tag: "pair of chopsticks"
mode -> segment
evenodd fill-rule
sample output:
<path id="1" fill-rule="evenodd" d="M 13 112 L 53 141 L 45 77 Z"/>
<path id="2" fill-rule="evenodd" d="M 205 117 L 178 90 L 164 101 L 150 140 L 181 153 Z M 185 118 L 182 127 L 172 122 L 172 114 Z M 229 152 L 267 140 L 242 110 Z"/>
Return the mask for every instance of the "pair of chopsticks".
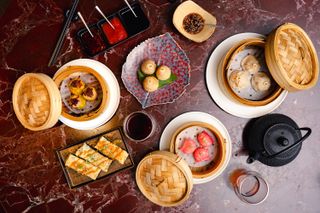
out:
<path id="1" fill-rule="evenodd" d="M 74 0 L 66 21 L 59 38 L 52 55 L 49 61 L 48 66 L 51 66 L 55 64 L 56 60 L 61 48 L 67 31 L 74 16 L 75 11 L 79 2 L 79 0 Z"/>
<path id="2" fill-rule="evenodd" d="M 69 28 L 70 25 L 79 2 L 79 0 L 74 0 L 68 16 L 64 26 L 60 35 L 57 43 L 51 57 L 49 61 L 48 66 L 50 66 L 54 65 L 57 59 L 59 53 L 61 49 L 66 33 Z M 92 37 L 93 37 L 93 35 L 89 28 L 80 12 L 77 13 L 81 20 Z M 115 29 L 113 25 L 110 22 L 105 16 L 98 6 L 95 7 L 98 11 L 104 18 L 113 29 Z M 135 17 L 137 18 L 137 16 L 135 12 L 133 10 L 130 4 L 129 4 L 127 0 L 124 0 L 127 5 Z"/>
<path id="3" fill-rule="evenodd" d="M 98 6 L 95 6 L 95 8 L 102 16 L 112 28 L 114 31 L 115 29 L 115 28 L 112 24 L 107 18 L 105 15 Z M 94 37 L 88 26 L 80 12 L 77 13 L 84 25 L 92 37 Z M 127 0 L 124 0 L 127 5 L 135 17 L 136 19 L 137 17 L 137 15 L 136 14 Z"/>

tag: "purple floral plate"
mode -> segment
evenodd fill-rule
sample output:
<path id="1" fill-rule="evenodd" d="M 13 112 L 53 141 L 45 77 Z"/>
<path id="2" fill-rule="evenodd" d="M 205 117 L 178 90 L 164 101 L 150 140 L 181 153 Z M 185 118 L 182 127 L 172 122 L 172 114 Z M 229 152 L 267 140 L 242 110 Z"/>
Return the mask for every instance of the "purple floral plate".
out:
<path id="1" fill-rule="evenodd" d="M 185 91 L 190 82 L 190 62 L 186 54 L 169 33 L 165 33 L 165 34 L 146 40 L 133 49 L 129 54 L 123 66 L 121 78 L 126 88 L 141 104 L 143 109 L 155 105 L 171 103 L 180 97 Z M 161 88 L 154 92 L 150 93 L 146 92 L 139 81 L 137 74 L 143 60 L 148 58 L 156 61 L 157 65 L 163 64 L 169 66 L 171 70 L 178 78 L 172 83 Z"/>

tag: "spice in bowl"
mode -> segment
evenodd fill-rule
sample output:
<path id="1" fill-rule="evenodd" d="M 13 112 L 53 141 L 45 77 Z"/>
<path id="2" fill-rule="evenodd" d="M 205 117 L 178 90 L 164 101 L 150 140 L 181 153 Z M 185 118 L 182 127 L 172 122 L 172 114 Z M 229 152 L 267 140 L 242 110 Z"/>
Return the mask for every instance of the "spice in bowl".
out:
<path id="1" fill-rule="evenodd" d="M 196 13 L 189 13 L 183 20 L 183 27 L 185 30 L 187 32 L 191 34 L 197 34 L 203 30 L 204 26 L 204 22 L 205 22 L 204 18 L 200 15 Z"/>

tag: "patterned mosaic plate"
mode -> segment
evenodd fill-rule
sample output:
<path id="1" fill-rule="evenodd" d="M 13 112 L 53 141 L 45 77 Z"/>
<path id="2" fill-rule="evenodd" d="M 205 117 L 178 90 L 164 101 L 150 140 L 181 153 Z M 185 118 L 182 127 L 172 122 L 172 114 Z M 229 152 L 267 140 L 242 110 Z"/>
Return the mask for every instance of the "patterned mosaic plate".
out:
<path id="1" fill-rule="evenodd" d="M 190 62 L 186 54 L 169 33 L 167 33 L 162 35 L 146 40 L 132 50 L 127 57 L 125 64 L 123 65 L 121 78 L 126 88 L 141 104 L 143 109 L 155 105 L 171 103 L 180 97 L 185 91 L 190 82 Z M 162 64 L 170 67 L 173 73 L 177 76 L 177 80 L 170 84 L 154 92 L 149 93 L 144 90 L 138 79 L 137 72 L 143 60 L 149 58 L 155 60 L 158 65 Z"/>

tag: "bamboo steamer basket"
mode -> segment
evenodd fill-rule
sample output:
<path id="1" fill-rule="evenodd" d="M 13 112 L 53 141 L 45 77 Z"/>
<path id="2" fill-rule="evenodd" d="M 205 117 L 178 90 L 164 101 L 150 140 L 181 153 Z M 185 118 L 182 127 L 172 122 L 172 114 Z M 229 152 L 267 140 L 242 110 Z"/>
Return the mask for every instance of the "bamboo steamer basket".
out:
<path id="1" fill-rule="evenodd" d="M 170 152 L 164 151 L 154 151 L 142 159 L 137 167 L 136 172 L 136 181 L 139 188 L 143 195 L 155 204 L 166 207 L 175 206 L 179 205 L 183 203 L 188 199 L 190 194 L 193 187 L 192 173 L 189 168 L 187 163 L 180 157 Z"/>
<path id="2" fill-rule="evenodd" d="M 239 97 L 232 89 L 229 84 L 226 74 L 228 65 L 234 54 L 240 49 L 247 44 L 259 43 L 259 39 L 247 39 L 240 42 L 231 48 L 220 62 L 218 69 L 218 77 L 221 88 L 227 96 L 245 105 L 254 106 L 263 106 L 273 101 L 285 90 L 292 92 L 310 89 L 311 88 L 316 85 L 319 77 L 319 63 L 317 54 L 312 42 L 303 29 L 292 23 L 287 23 L 280 26 L 270 34 L 265 42 L 265 57 L 267 66 L 272 77 L 279 86 L 272 94 L 263 100 L 253 101 Z"/>
<path id="3" fill-rule="evenodd" d="M 181 132 L 187 128 L 194 126 L 198 126 L 206 128 L 210 130 L 215 136 L 217 140 L 216 143 L 218 143 L 219 147 L 218 152 L 218 156 L 215 160 L 215 164 L 210 164 L 207 166 L 199 168 L 191 167 L 189 167 L 191 170 L 193 178 L 195 178 L 199 179 L 208 177 L 214 174 L 221 169 L 225 160 L 226 160 L 226 140 L 216 128 L 211 125 L 207 123 L 201 122 L 190 122 L 185 124 L 176 130 L 173 135 L 171 139 L 170 146 L 170 152 L 171 152 L 176 154 L 178 149 L 177 144 L 177 137 Z"/>
<path id="4" fill-rule="evenodd" d="M 53 127 L 58 121 L 60 116 L 79 122 L 93 119 L 100 115 L 104 112 L 110 101 L 108 93 L 109 89 L 107 84 L 97 72 L 90 68 L 78 66 L 71 66 L 58 73 L 54 80 L 45 74 L 37 73 L 29 73 L 25 74 L 18 79 L 14 86 L 12 98 L 14 111 L 19 121 L 24 127 L 33 131 L 39 131 Z M 58 86 L 61 82 L 64 79 L 73 73 L 80 70 L 91 73 L 99 80 L 103 95 L 101 103 L 97 110 L 89 113 L 85 116 L 77 117 L 70 115 L 64 111 L 60 93 Z"/>
<path id="5" fill-rule="evenodd" d="M 265 52 L 267 64 L 273 77 L 278 84 L 287 91 L 291 92 L 309 89 L 317 84 L 319 73 L 319 63 L 317 54 L 312 42 L 303 29 L 292 23 L 287 23 L 282 25 L 275 30 L 268 36 L 266 46 Z"/>
<path id="6" fill-rule="evenodd" d="M 75 121 L 85 121 L 93 119 L 101 115 L 106 108 L 110 101 L 110 97 L 108 94 L 109 89 L 103 78 L 94 70 L 88 67 L 82 66 L 68 66 L 63 70 L 58 73 L 53 79 L 56 85 L 59 87 L 62 81 L 72 74 L 78 72 L 84 72 L 92 74 L 99 82 L 100 85 L 102 90 L 102 100 L 100 106 L 95 110 L 89 113 L 87 113 L 81 116 L 74 116 L 66 112 L 69 110 L 64 106 L 63 108 L 62 106 L 62 116 L 68 119 Z"/>
<path id="7" fill-rule="evenodd" d="M 281 93 L 283 90 L 280 86 L 276 85 L 278 86 L 266 97 L 261 100 L 251 100 L 243 98 L 239 96 L 234 92 L 229 83 L 228 76 L 228 70 L 232 61 L 233 61 L 236 55 L 243 50 L 248 46 L 256 46 L 264 48 L 266 43 L 265 40 L 256 38 L 250 38 L 252 39 L 247 39 L 237 44 L 227 52 L 227 53 L 223 59 L 220 64 L 219 69 L 220 74 L 219 75 L 222 86 L 227 93 L 234 99 L 239 102 L 245 105 L 254 106 L 263 106 L 271 102 L 277 98 Z"/>
<path id="8" fill-rule="evenodd" d="M 55 84 L 50 77 L 44 74 L 29 73 L 20 77 L 17 81 L 14 86 L 12 98 L 13 102 L 13 107 L 16 115 L 18 119 L 24 127 L 33 131 L 37 131 L 46 129 L 50 128 L 56 124 L 58 120 L 61 113 L 62 105 L 61 100 L 60 93 L 58 89 Z"/>

